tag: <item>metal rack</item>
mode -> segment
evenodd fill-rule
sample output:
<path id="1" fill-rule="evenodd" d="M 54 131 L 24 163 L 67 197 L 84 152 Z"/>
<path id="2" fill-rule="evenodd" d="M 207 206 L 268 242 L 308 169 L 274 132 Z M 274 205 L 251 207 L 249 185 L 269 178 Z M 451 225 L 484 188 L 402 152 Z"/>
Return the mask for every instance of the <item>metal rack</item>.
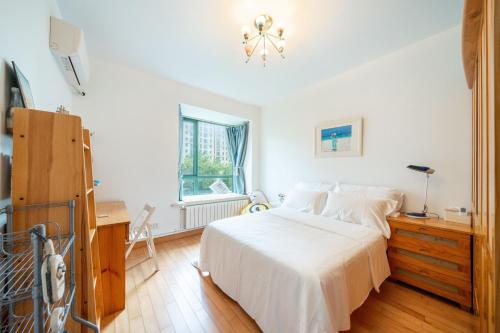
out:
<path id="1" fill-rule="evenodd" d="M 96 325 L 81 318 L 76 314 L 74 305 L 76 285 L 75 281 L 74 216 L 75 200 L 62 202 L 35 204 L 24 206 L 8 206 L 3 210 L 7 215 L 7 232 L 0 235 L 0 332 L 31 332 L 40 333 L 49 331 L 50 315 L 55 308 L 60 307 L 64 308 L 63 322 L 66 322 L 69 314 L 77 322 L 91 329 L 95 332 L 100 332 Z M 63 297 L 54 304 L 48 305 L 44 303 L 42 293 L 41 270 L 43 259 L 43 245 L 48 239 L 52 239 L 56 253 L 60 254 L 69 264 L 65 277 L 65 291 Z M 24 211 L 38 209 L 56 208 L 57 207 L 67 207 L 68 211 L 69 233 L 62 235 L 56 223 L 46 222 L 38 224 L 26 231 L 13 232 L 13 211 Z M 56 234 L 47 236 L 47 229 L 49 225 L 55 226 Z"/>

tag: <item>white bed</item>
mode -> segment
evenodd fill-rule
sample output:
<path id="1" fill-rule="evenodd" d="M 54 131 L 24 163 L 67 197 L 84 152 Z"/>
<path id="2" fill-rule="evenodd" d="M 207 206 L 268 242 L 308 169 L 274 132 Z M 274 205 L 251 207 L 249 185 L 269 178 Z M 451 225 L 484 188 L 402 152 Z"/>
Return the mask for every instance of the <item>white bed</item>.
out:
<path id="1" fill-rule="evenodd" d="M 378 289 L 381 284 L 390 274 L 386 253 L 386 240 L 381 231 L 360 225 L 343 222 L 330 218 L 298 212 L 288 208 L 278 208 L 259 213 L 240 216 L 214 222 L 205 229 L 201 239 L 199 267 L 202 271 L 210 273 L 212 279 L 226 294 L 239 303 L 266 333 L 300 333 L 333 332 L 350 329 L 350 313 L 364 302 L 372 288 Z"/>

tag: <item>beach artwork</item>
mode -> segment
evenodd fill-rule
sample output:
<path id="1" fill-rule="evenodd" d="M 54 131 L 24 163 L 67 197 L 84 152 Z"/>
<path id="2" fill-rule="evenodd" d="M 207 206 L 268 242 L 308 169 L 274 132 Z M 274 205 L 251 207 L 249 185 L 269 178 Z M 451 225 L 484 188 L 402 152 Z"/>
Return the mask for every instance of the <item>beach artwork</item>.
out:
<path id="1" fill-rule="evenodd" d="M 315 136 L 315 153 L 316 157 L 332 157 L 355 156 L 360 156 L 362 153 L 362 118 L 354 118 L 335 121 L 333 121 L 321 124 L 316 127 Z"/>
<path id="2" fill-rule="evenodd" d="M 346 125 L 337 127 L 321 129 L 321 151 L 326 152 L 351 151 L 352 129 L 352 125 Z"/>

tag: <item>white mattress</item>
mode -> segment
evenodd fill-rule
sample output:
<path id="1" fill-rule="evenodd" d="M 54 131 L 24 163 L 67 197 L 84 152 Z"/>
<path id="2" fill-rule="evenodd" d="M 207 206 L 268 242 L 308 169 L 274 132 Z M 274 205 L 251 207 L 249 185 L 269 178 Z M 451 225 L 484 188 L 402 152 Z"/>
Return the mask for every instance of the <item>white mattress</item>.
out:
<path id="1" fill-rule="evenodd" d="M 264 212 L 240 216 L 213 222 L 205 230 L 201 239 L 199 267 L 202 271 L 209 272 L 214 282 L 229 296 L 240 304 L 266 333 L 300 333 L 333 332 L 350 329 L 350 313 L 363 303 L 372 288 L 378 289 L 380 285 L 390 274 L 385 248 L 385 239 L 379 231 L 362 226 L 313 215 L 297 212 L 284 207 Z"/>

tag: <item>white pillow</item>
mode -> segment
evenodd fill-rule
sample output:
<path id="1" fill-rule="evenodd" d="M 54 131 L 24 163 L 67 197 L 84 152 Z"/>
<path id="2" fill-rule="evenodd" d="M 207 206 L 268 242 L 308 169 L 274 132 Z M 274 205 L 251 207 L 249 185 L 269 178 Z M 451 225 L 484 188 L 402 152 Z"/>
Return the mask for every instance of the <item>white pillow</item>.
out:
<path id="1" fill-rule="evenodd" d="M 326 198 L 329 192 L 311 191 L 294 188 L 287 194 L 282 206 L 285 207 L 292 208 L 299 211 L 307 213 L 318 214 L 320 213 L 324 204 Z"/>
<path id="2" fill-rule="evenodd" d="M 393 211 L 397 205 L 396 201 L 388 199 L 378 199 L 365 196 L 361 196 L 356 193 L 329 191 L 327 201 L 325 207 L 321 215 L 327 217 L 332 217 L 338 220 L 362 225 L 376 229 L 383 233 L 385 237 L 390 238 L 390 228 L 387 222 L 386 217 L 389 213 Z"/>
<path id="3" fill-rule="evenodd" d="M 367 198 L 385 199 L 393 200 L 397 202 L 395 209 L 388 215 L 395 217 L 399 216 L 399 211 L 400 211 L 404 201 L 404 193 L 392 188 L 380 186 L 371 186 L 359 185 L 345 184 L 337 183 L 335 187 L 335 192 L 354 192 L 360 195 L 366 196 Z"/>
<path id="4" fill-rule="evenodd" d="M 326 202 L 327 195 L 326 192 L 327 192 L 334 189 L 335 185 L 330 183 L 320 182 L 306 182 L 302 181 L 295 184 L 294 188 L 302 190 L 311 191 L 321 192 L 325 192 L 325 194 L 321 201 L 318 203 L 319 209 L 317 214 L 319 214 L 323 209 Z"/>
<path id="5" fill-rule="evenodd" d="M 319 182 L 306 182 L 300 181 L 302 182 L 298 182 L 294 187 L 298 189 L 312 191 L 327 192 L 333 189 L 335 185 L 329 183 Z"/>

